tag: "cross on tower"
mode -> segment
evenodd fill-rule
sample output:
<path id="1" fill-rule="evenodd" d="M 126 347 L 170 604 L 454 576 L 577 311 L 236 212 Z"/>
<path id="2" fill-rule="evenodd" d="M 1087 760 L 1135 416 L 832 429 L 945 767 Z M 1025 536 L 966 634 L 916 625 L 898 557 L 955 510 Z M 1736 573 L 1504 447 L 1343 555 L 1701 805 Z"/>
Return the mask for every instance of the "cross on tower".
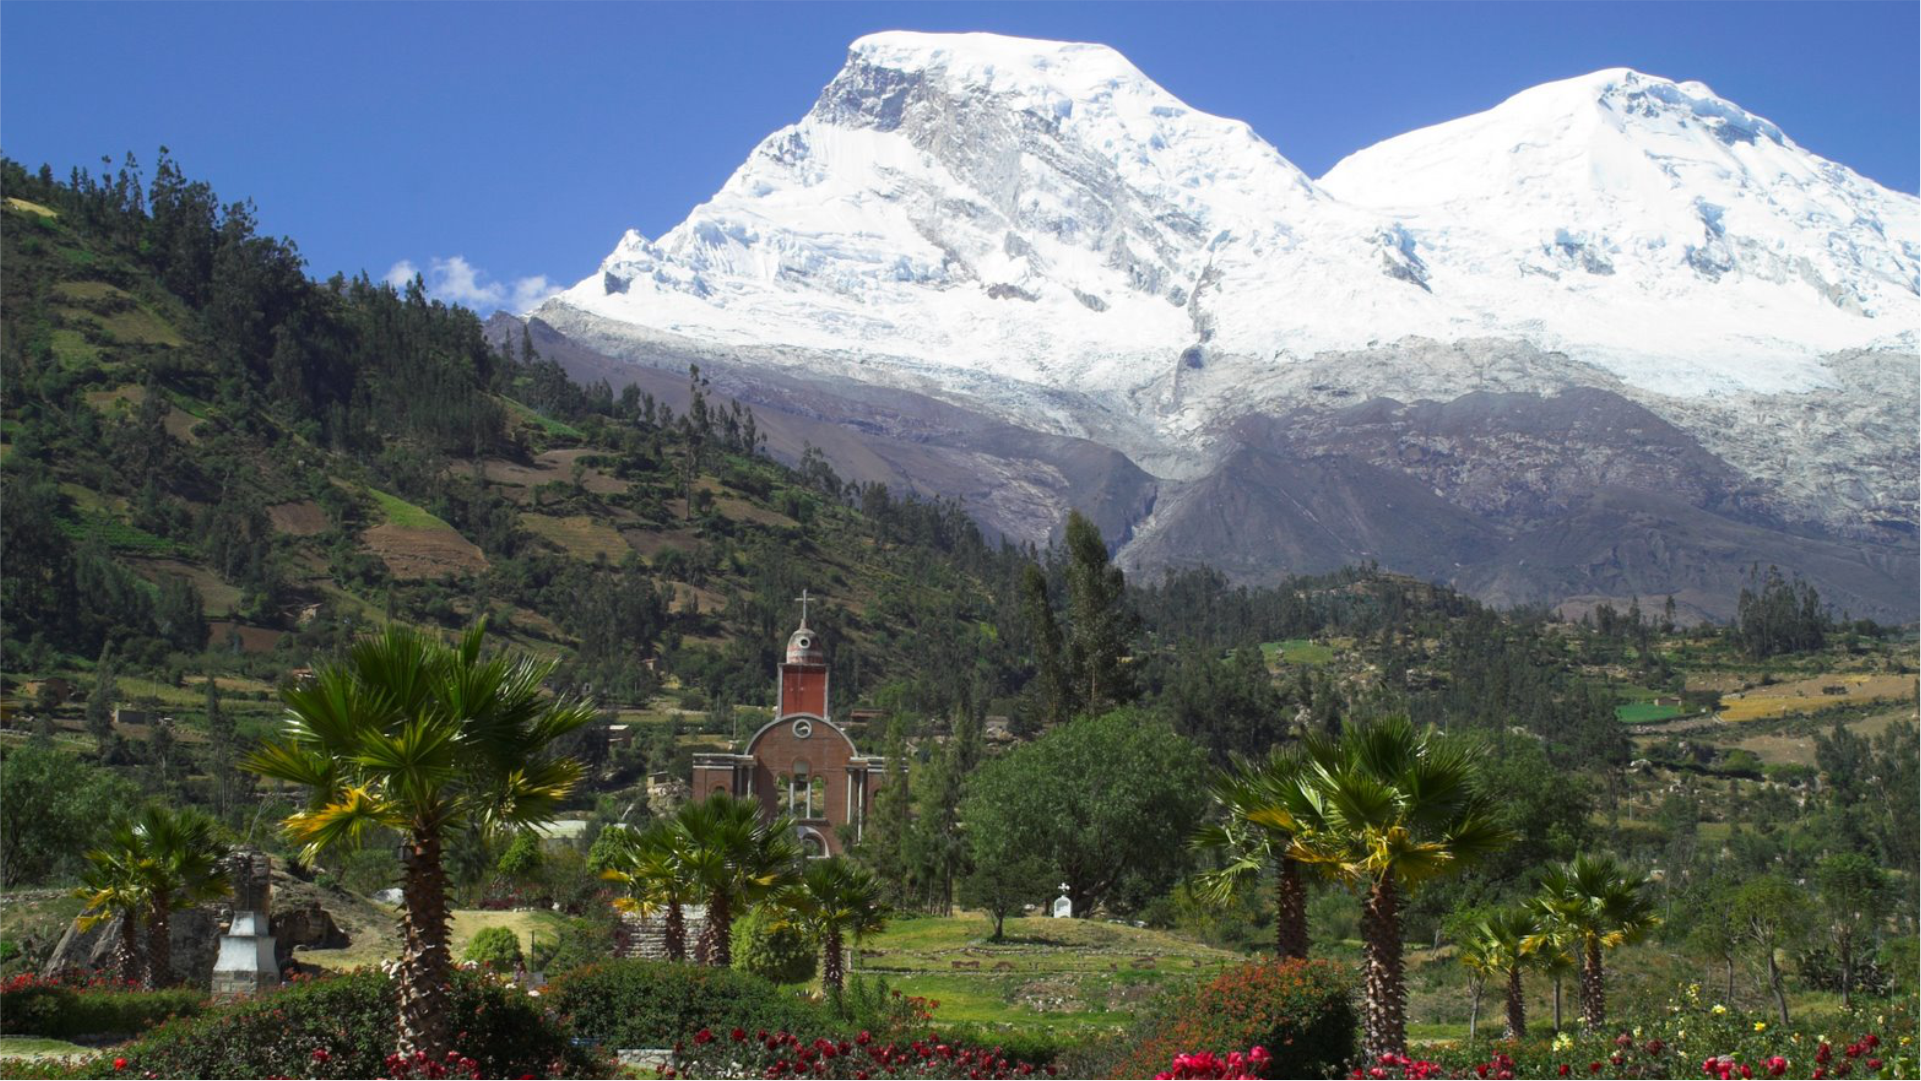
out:
<path id="1" fill-rule="evenodd" d="M 810 600 L 809 591 L 804 588 L 802 594 L 798 597 L 794 599 L 802 605 L 801 627 L 807 626 L 807 611 Z"/>

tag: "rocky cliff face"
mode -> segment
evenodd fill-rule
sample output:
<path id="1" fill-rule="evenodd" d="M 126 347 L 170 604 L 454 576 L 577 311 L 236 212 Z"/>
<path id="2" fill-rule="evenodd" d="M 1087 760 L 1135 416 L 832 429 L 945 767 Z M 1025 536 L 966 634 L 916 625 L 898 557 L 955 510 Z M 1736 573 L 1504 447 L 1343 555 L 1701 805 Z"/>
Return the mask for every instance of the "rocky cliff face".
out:
<path id="1" fill-rule="evenodd" d="M 1022 539 L 1045 539 L 1072 505 L 1092 510 L 1134 567 L 1210 562 L 1255 579 L 1367 557 L 1518 602 L 1627 591 L 1703 590 L 1702 609 L 1726 615 L 1734 595 L 1715 601 L 1736 561 L 1782 562 L 1882 618 L 1914 616 L 1921 243 L 1919 204 L 1802 149 L 1774 125 L 1694 84 L 1615 69 L 1536 88 L 1475 116 L 1385 141 L 1312 180 L 1243 124 L 1190 109 L 1109 48 L 978 35 L 887 34 L 863 38 L 802 120 L 769 136 L 719 192 L 658 241 L 629 232 L 595 274 L 535 312 L 536 325 L 602 376 L 646 378 L 623 365 L 725 372 L 730 391 L 824 448 L 849 475 L 964 498 L 989 527 Z M 1573 526 L 1611 536 L 1629 510 L 1639 531 L 1596 550 L 1542 534 Z M 1635 556 L 1669 530 L 1691 556 Z"/>

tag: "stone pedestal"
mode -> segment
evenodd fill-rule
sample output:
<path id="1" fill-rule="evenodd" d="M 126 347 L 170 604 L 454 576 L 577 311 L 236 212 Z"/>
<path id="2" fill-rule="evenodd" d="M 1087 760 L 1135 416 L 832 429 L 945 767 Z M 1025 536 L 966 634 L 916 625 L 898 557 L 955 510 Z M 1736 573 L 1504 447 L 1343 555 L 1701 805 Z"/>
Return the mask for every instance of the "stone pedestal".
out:
<path id="1" fill-rule="evenodd" d="M 212 992 L 217 998 L 255 994 L 281 986 L 281 979 L 276 957 L 275 940 L 269 929 L 269 919 L 264 912 L 236 911 L 229 932 L 220 938 L 219 951 L 212 975 Z"/>

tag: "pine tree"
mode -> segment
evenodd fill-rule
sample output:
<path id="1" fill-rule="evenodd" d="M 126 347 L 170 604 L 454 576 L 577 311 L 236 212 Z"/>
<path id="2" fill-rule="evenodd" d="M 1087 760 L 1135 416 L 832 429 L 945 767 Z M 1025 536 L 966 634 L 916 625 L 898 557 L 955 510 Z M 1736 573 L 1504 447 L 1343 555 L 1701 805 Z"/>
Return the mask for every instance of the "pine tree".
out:
<path id="1" fill-rule="evenodd" d="M 1068 667 L 1086 710 L 1097 714 L 1134 698 L 1130 677 L 1121 663 L 1134 629 L 1134 618 L 1126 603 L 1124 574 L 1109 562 L 1107 547 L 1097 526 L 1077 511 L 1071 511 L 1066 528 L 1067 569 L 1070 625 L 1068 641 Z"/>
<path id="2" fill-rule="evenodd" d="M 205 711 L 208 735 L 208 764 L 214 782 L 216 806 L 223 821 L 231 813 L 243 777 L 238 769 L 239 751 L 236 728 L 232 719 L 222 708 L 218 686 L 213 674 L 208 674 L 204 681 L 206 693 Z"/>
<path id="3" fill-rule="evenodd" d="M 1044 722 L 1057 725 L 1069 719 L 1078 711 L 1077 686 L 1068 675 L 1062 633 L 1053 611 L 1045 574 L 1038 565 L 1030 562 L 1024 567 L 1021 585 L 1022 611 L 1032 634 Z"/>
<path id="4" fill-rule="evenodd" d="M 110 642 L 103 649 L 96 664 L 95 683 L 89 696 L 85 717 L 86 729 L 96 740 L 100 756 L 104 759 L 113 745 L 114 733 L 114 710 L 119 694 L 115 673 L 115 662 L 112 647 Z"/>

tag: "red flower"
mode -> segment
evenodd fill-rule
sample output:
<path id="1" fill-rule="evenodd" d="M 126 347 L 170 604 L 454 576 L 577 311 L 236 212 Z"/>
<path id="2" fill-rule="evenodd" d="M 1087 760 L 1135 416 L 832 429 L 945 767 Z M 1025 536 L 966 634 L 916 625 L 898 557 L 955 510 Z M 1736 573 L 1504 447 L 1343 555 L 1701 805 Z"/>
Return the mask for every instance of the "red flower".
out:
<path id="1" fill-rule="evenodd" d="M 118 1057 L 114 1059 L 113 1067 L 116 1071 L 126 1069 L 128 1065 L 128 1060 L 124 1057 Z"/>
<path id="2" fill-rule="evenodd" d="M 732 1042 L 743 1042 L 746 1038 L 746 1033 L 744 1029 L 739 1027 L 732 1028 L 731 1035 Z"/>
<path id="3" fill-rule="evenodd" d="M 695 1038 L 696 1045 L 704 1045 L 713 1041 L 714 1037 L 710 1029 L 703 1028 L 696 1033 Z"/>

